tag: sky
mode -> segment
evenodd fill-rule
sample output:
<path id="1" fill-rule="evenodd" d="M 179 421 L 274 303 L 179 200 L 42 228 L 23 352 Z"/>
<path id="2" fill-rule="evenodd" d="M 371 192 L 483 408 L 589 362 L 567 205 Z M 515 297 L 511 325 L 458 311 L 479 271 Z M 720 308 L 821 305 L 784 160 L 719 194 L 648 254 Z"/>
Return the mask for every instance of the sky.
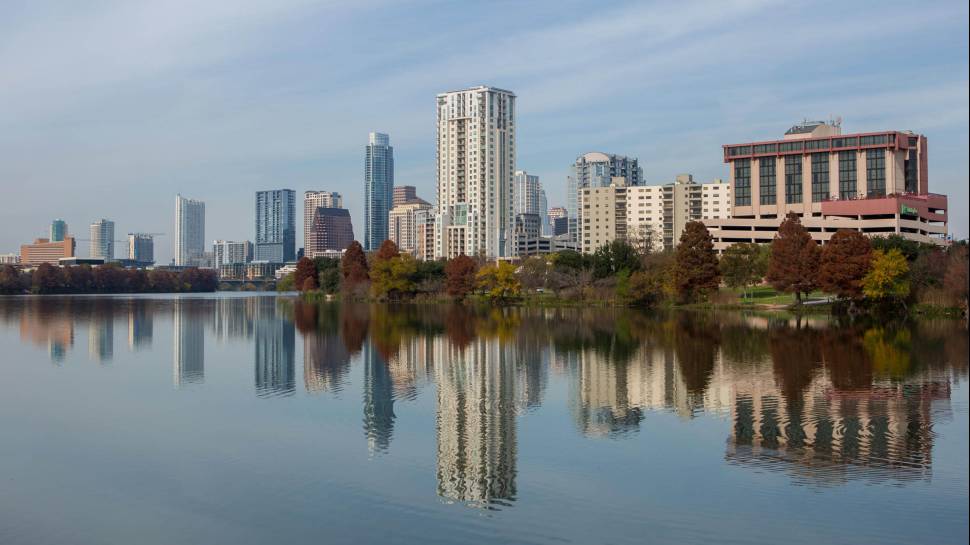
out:
<path id="1" fill-rule="evenodd" d="M 266 189 L 320 190 L 339 191 L 351 212 L 357 237 L 362 237 L 364 149 L 369 131 L 388 132 L 394 147 L 397 185 L 415 185 L 421 197 L 434 201 L 436 93 L 487 84 L 514 91 L 517 96 L 517 167 L 540 176 L 552 206 L 565 204 L 565 179 L 576 156 L 592 150 L 638 157 L 648 184 L 671 182 L 677 173 L 692 173 L 697 181 L 728 177 L 721 145 L 778 138 L 799 120 L 843 117 L 843 131 L 911 130 L 928 136 L 930 192 L 949 194 L 950 230 L 957 239 L 968 236 L 969 126 L 967 0 L 919 2 L 722 0 L 693 2 L 551 1 L 517 2 L 313 2 L 304 0 L 30 1 L 0 2 L 0 253 L 19 251 L 19 245 L 46 234 L 51 219 L 65 218 L 71 232 L 86 240 L 89 223 L 102 217 L 116 221 L 116 239 L 129 232 L 158 232 L 156 260 L 165 264 L 171 259 L 175 193 L 206 201 L 206 239 L 247 240 L 254 238 L 254 191 Z M 87 255 L 87 242 L 79 242 L 79 255 Z"/>

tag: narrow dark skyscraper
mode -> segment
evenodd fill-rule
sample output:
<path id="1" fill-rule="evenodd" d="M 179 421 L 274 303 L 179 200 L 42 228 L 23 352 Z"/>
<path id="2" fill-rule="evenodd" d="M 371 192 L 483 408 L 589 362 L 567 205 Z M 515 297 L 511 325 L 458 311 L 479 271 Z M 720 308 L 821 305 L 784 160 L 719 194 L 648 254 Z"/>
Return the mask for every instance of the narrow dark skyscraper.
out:
<path id="1" fill-rule="evenodd" d="M 366 148 L 365 165 L 365 227 L 364 246 L 365 250 L 376 250 L 388 236 L 388 217 L 393 198 L 394 178 L 393 148 L 389 143 L 389 135 L 372 131 L 369 135 L 369 142 Z"/>

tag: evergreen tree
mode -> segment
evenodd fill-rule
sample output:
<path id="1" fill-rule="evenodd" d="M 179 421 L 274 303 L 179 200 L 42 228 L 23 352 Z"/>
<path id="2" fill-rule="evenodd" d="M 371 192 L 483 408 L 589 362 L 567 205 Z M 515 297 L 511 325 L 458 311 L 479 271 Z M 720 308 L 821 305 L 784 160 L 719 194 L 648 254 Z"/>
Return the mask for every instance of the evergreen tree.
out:
<path id="1" fill-rule="evenodd" d="M 696 221 L 691 221 L 686 224 L 675 253 L 674 279 L 677 292 L 682 301 L 692 301 L 713 291 L 717 290 L 720 282 L 720 275 L 717 255 L 713 248 L 712 238 L 703 223 Z"/>

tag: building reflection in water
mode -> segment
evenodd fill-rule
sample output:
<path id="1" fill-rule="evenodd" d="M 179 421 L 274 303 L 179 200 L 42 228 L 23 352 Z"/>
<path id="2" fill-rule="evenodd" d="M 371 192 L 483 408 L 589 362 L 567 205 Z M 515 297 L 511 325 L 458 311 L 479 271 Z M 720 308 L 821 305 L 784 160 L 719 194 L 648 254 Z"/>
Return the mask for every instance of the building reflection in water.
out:
<path id="1" fill-rule="evenodd" d="M 387 451 L 392 437 L 395 419 L 393 389 L 392 380 L 388 364 L 380 354 L 372 342 L 367 342 L 363 348 L 364 379 L 363 386 L 363 424 L 369 453 L 373 454 Z"/>
<path id="2" fill-rule="evenodd" d="M 92 316 L 91 320 L 88 325 L 88 352 L 90 360 L 102 363 L 107 363 L 111 361 L 113 357 L 114 334 L 114 320 L 111 314 L 96 316 Z"/>
<path id="3" fill-rule="evenodd" d="M 146 301 L 142 300 L 133 300 L 128 310 L 128 349 L 135 351 L 151 347 L 153 335 L 153 321 L 154 315 Z"/>
<path id="4" fill-rule="evenodd" d="M 623 440 L 648 429 L 652 412 L 667 412 L 687 420 L 702 414 L 722 415 L 726 423 L 724 460 L 739 467 L 785 472 L 798 481 L 825 484 L 855 479 L 923 479 L 931 476 L 934 443 L 933 422 L 950 415 L 951 384 L 967 378 L 967 333 L 960 325 L 947 322 L 918 322 L 897 327 L 861 323 L 833 324 L 824 319 L 800 320 L 727 313 L 717 316 L 697 313 L 663 316 L 624 310 L 590 309 L 476 309 L 461 307 L 314 305 L 266 297 L 216 299 L 158 301 L 26 298 L 0 304 L 0 322 L 19 325 L 21 339 L 48 350 L 53 361 L 61 361 L 74 344 L 75 328 L 87 328 L 91 359 L 108 362 L 113 354 L 113 321 L 127 317 L 129 346 L 149 345 L 154 314 L 173 307 L 175 386 L 203 381 L 205 331 L 218 338 L 253 339 L 255 387 L 258 396 L 292 395 L 295 391 L 295 330 L 303 336 L 303 377 L 306 393 L 339 395 L 347 387 L 353 362 L 360 361 L 364 437 L 370 454 L 389 451 L 403 403 L 418 398 L 424 384 L 436 386 L 437 492 L 445 500 L 494 508 L 517 498 L 517 416 L 542 405 L 551 372 L 558 382 L 565 382 L 570 415 L 581 434 L 597 440 Z"/>
<path id="5" fill-rule="evenodd" d="M 284 315 L 274 298 L 258 298 L 255 314 L 255 362 L 254 369 L 256 394 L 261 397 L 267 397 L 293 394 L 295 390 L 295 330 L 293 321 Z"/>
<path id="6" fill-rule="evenodd" d="M 516 498 L 516 424 L 515 365 L 512 348 L 495 339 L 477 338 L 462 349 L 442 341 L 440 363 L 436 368 L 437 396 L 437 472 L 438 494 L 449 500 L 486 506 L 506 504 Z"/>
<path id="7" fill-rule="evenodd" d="M 28 308 L 19 314 L 19 327 L 21 340 L 47 349 L 51 361 L 58 364 L 63 362 L 69 350 L 73 347 L 75 338 L 75 324 L 74 317 L 67 313 L 58 311 L 58 307 L 50 300 L 42 298 L 31 300 Z"/>
<path id="8" fill-rule="evenodd" d="M 189 300 L 175 299 L 173 303 L 174 310 L 173 319 L 173 379 L 175 387 L 181 387 L 191 384 L 204 382 L 205 375 L 204 366 L 204 344 L 205 340 L 204 321 L 205 315 L 197 302 Z"/>

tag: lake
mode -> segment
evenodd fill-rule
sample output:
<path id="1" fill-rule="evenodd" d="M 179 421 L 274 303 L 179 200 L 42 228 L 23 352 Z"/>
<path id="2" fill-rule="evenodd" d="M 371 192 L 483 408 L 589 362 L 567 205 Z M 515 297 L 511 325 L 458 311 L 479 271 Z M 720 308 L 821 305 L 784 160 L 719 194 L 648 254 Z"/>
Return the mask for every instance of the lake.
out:
<path id="1" fill-rule="evenodd" d="M 276 294 L 217 294 L 197 296 L 0 297 L 0 544 L 513 543 L 966 543 L 968 528 L 968 333 L 964 321 L 920 321 L 894 325 L 744 313 L 654 313 L 625 309 L 526 309 L 423 305 L 310 304 Z"/>

